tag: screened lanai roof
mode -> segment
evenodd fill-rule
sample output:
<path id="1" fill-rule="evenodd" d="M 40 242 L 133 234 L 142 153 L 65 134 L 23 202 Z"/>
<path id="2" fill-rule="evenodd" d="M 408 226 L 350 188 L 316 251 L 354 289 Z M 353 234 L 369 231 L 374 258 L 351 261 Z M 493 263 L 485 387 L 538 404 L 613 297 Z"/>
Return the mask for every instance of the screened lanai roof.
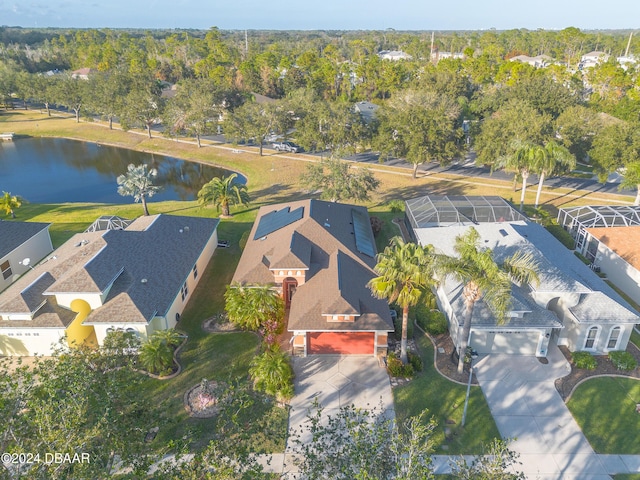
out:
<path id="1" fill-rule="evenodd" d="M 516 210 L 503 198 L 496 196 L 451 196 L 430 195 L 406 201 L 406 214 L 414 228 L 468 224 L 475 224 L 492 222 L 509 222 L 528 219 Z"/>
<path id="2" fill-rule="evenodd" d="M 118 216 L 101 216 L 92 223 L 85 231 L 90 232 L 112 230 L 123 230 L 127 228 L 133 221 L 133 220 L 126 219 Z"/>
<path id="3" fill-rule="evenodd" d="M 561 208 L 558 214 L 558 223 L 564 227 L 569 228 L 575 228 L 579 227 L 588 228 L 600 228 L 626 226 L 640 226 L 640 206 L 585 206 L 569 208 Z"/>

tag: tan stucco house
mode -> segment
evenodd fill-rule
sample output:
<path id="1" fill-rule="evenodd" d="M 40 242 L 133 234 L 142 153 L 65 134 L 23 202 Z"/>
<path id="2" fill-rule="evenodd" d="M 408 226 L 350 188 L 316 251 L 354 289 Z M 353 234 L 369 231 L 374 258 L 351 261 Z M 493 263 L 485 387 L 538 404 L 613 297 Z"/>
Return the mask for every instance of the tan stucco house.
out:
<path id="1" fill-rule="evenodd" d="M 386 352 L 388 332 L 394 330 L 387 302 L 373 297 L 366 285 L 374 275 L 376 249 L 368 213 L 365 207 L 315 200 L 304 200 L 261 207 L 232 281 L 247 285 L 271 285 L 283 294 L 288 314 L 287 330 L 291 332 L 293 350 L 301 354 L 357 354 L 374 355 Z"/>
<path id="2" fill-rule="evenodd" d="M 83 233 L 76 234 L 44 261 L 34 267 L 0 295 L 0 355 L 49 355 L 60 338 L 66 337 L 68 344 L 85 342 L 101 344 L 110 331 L 120 329 L 136 333 L 143 340 L 155 331 L 175 327 L 217 245 L 217 219 L 211 219 L 166 215 L 142 216 L 131 222 L 105 222 L 106 229 L 102 230 L 98 221 Z"/>

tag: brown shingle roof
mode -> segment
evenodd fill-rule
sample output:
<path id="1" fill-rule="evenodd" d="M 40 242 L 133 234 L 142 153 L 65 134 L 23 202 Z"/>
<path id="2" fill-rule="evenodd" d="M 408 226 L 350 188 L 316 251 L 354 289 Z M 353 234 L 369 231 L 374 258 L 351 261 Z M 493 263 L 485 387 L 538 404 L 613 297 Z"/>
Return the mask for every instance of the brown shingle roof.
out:
<path id="1" fill-rule="evenodd" d="M 275 278 L 269 268 L 287 269 L 308 268 L 305 284 L 298 286 L 291 303 L 288 330 L 393 330 L 387 302 L 373 298 L 366 284 L 374 275 L 375 258 L 357 251 L 352 216 L 354 210 L 369 218 L 366 208 L 357 206 L 313 200 L 304 200 L 261 208 L 232 281 L 245 284 L 273 284 Z M 303 209 L 302 217 L 281 227 L 257 238 L 255 234 L 262 217 L 276 211 L 294 211 L 299 208 Z M 347 314 L 360 315 L 355 322 L 330 322 L 322 315 Z"/>
<path id="2" fill-rule="evenodd" d="M 604 244 L 637 270 L 640 270 L 640 226 L 624 226 L 620 227 L 586 228 L 587 232 Z"/>

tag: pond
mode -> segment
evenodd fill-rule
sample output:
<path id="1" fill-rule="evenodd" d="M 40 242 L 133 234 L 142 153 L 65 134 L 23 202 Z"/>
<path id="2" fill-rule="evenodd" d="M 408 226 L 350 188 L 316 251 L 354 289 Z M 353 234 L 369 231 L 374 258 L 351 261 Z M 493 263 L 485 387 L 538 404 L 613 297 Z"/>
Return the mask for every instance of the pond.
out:
<path id="1" fill-rule="evenodd" d="M 163 189 L 153 197 L 151 201 L 178 200 L 193 200 L 202 186 L 214 177 L 227 176 L 231 171 L 197 163 L 164 156 L 86 142 L 51 138 L 18 138 L 11 142 L 0 142 L 0 192 L 6 191 L 19 196 L 32 203 L 50 203 L 83 202 L 124 204 L 132 202 L 132 197 L 123 197 L 117 193 L 117 177 L 126 172 L 128 165 L 144 163 L 159 171 L 154 183 Z M 244 183 L 246 179 L 239 175 L 239 180 Z"/>

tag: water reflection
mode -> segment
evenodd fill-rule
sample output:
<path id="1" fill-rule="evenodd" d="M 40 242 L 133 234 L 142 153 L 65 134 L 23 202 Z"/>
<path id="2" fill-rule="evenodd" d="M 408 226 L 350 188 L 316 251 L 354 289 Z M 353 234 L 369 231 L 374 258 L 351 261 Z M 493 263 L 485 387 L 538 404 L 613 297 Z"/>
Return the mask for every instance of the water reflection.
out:
<path id="1" fill-rule="evenodd" d="M 145 163 L 159 171 L 155 184 L 162 186 L 162 191 L 153 197 L 153 201 L 174 200 L 193 200 L 202 186 L 213 177 L 231 174 L 228 170 L 154 154 L 84 142 L 62 139 L 33 138 L 29 139 L 17 139 L 13 142 L 0 142 L 0 189 L 22 197 L 31 202 L 38 203 L 83 202 L 110 203 L 129 203 L 131 198 L 118 195 L 116 178 L 127 170 L 127 165 Z M 246 181 L 245 177 L 239 176 L 242 182 Z"/>

